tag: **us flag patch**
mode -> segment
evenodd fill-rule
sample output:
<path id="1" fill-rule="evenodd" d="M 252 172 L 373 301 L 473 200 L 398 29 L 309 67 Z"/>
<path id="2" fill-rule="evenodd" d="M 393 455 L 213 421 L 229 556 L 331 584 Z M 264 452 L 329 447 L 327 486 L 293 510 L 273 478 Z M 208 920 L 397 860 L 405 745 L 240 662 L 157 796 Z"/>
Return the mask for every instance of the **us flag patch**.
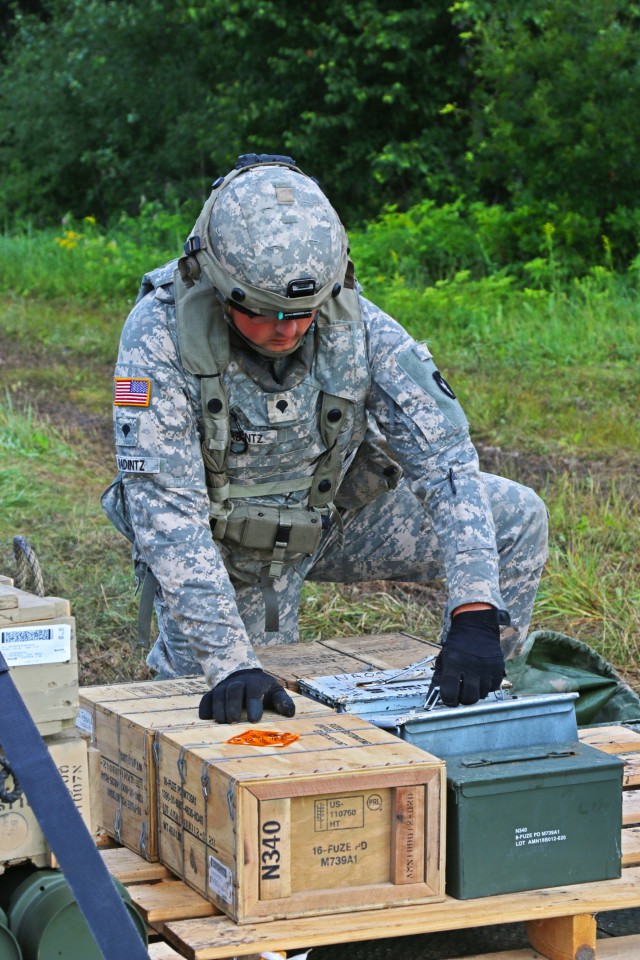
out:
<path id="1" fill-rule="evenodd" d="M 151 380 L 143 378 L 125 378 L 115 377 L 114 405 L 119 405 L 148 406 L 150 401 L 151 387 Z"/>

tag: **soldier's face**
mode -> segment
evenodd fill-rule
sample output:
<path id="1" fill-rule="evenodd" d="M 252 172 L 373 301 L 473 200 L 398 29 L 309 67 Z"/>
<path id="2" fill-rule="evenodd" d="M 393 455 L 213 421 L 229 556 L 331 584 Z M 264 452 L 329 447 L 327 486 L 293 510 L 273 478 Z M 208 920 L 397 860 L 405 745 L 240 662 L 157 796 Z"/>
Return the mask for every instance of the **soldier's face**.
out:
<path id="1" fill-rule="evenodd" d="M 269 319 L 262 316 L 251 318 L 229 305 L 229 311 L 233 324 L 246 339 L 260 347 L 276 352 L 292 350 L 311 326 L 315 316 L 315 312 L 305 319 Z"/>

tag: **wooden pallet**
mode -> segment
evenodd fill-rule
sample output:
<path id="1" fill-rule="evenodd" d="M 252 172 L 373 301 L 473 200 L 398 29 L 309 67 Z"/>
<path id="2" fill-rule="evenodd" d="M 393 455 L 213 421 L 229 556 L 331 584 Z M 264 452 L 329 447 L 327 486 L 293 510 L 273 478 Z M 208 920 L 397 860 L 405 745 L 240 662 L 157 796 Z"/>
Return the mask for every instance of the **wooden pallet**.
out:
<path id="1" fill-rule="evenodd" d="M 330 918 L 307 918 L 238 925 L 176 878 L 161 864 L 151 864 L 124 848 L 104 849 L 102 854 L 108 869 L 126 885 L 135 904 L 155 934 L 149 950 L 152 960 L 225 960 L 259 955 L 262 951 L 291 950 L 334 944 L 525 922 L 531 948 L 487 954 L 466 960 L 636 960 L 640 957 L 640 935 L 597 939 L 594 913 L 640 907 L 640 734 L 619 725 L 582 730 L 579 737 L 585 742 L 625 759 L 622 852 L 623 871 L 620 879 L 462 901 L 447 897 L 443 903 L 413 905 L 335 915 Z"/>

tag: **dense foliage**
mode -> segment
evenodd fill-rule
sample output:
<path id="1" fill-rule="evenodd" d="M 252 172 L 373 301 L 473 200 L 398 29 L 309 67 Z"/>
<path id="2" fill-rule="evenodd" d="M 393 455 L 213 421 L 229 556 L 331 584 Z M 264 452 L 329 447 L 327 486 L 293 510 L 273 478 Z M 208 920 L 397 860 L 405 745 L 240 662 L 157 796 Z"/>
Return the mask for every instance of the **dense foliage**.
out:
<path id="1" fill-rule="evenodd" d="M 69 209 L 74 215 L 95 214 L 103 219 L 124 206 L 135 211 L 141 195 L 154 199 L 169 196 L 201 198 L 212 177 L 227 170 L 241 152 L 289 152 L 310 172 L 320 176 L 335 203 L 351 216 L 380 209 L 382 200 L 416 193 L 416 185 L 455 183 L 455 121 L 440 115 L 441 106 L 461 95 L 465 81 L 456 63 L 462 48 L 444 0 L 427 5 L 369 0 L 350 4 L 335 0 L 312 0 L 301 8 L 271 0 L 137 0 L 47 0 L 52 18 L 17 16 L 0 87 L 0 152 L 7 175 L 5 206 L 9 213 L 52 216 Z"/>
<path id="2" fill-rule="evenodd" d="M 504 248 L 497 262 L 516 256 L 526 261 L 538 255 L 542 227 L 548 222 L 577 265 L 599 263 L 604 254 L 617 266 L 626 266 L 638 252 L 640 144 L 634 129 L 640 86 L 640 6 L 620 0 L 434 0 L 310 0 L 302 6 L 269 0 L 16 0 L 0 21 L 0 163 L 3 179 L 0 213 L 8 227 L 25 218 L 42 226 L 70 213 L 78 219 L 91 214 L 105 224 L 149 201 L 193 215 L 208 190 L 209 180 L 228 169 L 240 152 L 287 152 L 319 179 L 350 227 L 376 216 L 389 202 L 404 210 L 413 204 L 457 205 L 461 218 L 499 203 L 508 220 L 516 210 L 519 220 L 504 227 Z"/>

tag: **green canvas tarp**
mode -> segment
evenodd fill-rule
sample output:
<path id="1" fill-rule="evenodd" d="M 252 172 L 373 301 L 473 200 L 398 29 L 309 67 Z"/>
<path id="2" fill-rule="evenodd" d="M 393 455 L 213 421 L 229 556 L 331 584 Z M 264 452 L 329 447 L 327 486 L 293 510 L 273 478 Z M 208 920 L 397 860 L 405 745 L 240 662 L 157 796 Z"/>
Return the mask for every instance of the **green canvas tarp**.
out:
<path id="1" fill-rule="evenodd" d="M 541 629 L 530 634 L 524 651 L 519 657 L 506 661 L 507 679 L 513 684 L 513 694 L 533 694 L 567 692 L 577 692 L 576 715 L 579 726 L 619 722 L 640 723 L 640 696 L 618 675 L 614 669 L 600 654 L 583 642 L 560 633 Z"/>

